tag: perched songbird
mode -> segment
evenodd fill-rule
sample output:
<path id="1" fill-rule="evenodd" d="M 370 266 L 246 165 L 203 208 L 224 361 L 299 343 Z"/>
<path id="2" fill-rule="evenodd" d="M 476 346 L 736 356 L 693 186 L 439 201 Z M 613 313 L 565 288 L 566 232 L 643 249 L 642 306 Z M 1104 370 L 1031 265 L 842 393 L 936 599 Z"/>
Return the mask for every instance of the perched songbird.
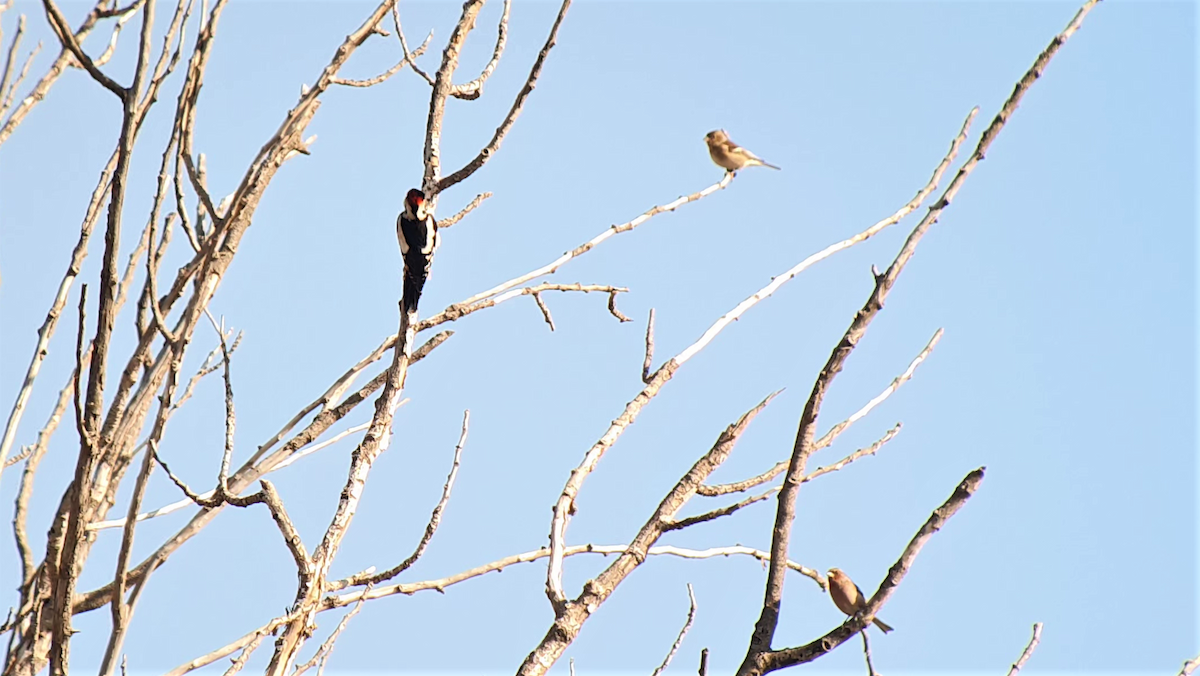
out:
<path id="1" fill-rule="evenodd" d="M 752 153 L 733 142 L 724 130 L 715 130 L 708 133 L 705 138 L 711 158 L 716 164 L 731 173 L 748 166 L 763 166 L 777 170 L 781 168 L 765 162 Z"/>
<path id="2" fill-rule="evenodd" d="M 858 586 L 844 573 L 839 569 L 833 568 L 828 571 L 829 592 L 836 607 L 842 612 L 849 616 L 855 614 L 866 606 L 867 600 Z M 886 634 L 894 629 L 878 618 L 874 618 L 873 623 Z"/>
<path id="3" fill-rule="evenodd" d="M 404 210 L 397 219 L 397 234 L 404 262 L 403 291 L 403 302 L 406 313 L 416 311 L 425 282 L 430 274 L 431 261 L 439 243 L 439 238 L 437 225 L 432 215 L 426 212 L 426 196 L 421 190 L 411 189 L 407 193 L 404 203 Z"/>

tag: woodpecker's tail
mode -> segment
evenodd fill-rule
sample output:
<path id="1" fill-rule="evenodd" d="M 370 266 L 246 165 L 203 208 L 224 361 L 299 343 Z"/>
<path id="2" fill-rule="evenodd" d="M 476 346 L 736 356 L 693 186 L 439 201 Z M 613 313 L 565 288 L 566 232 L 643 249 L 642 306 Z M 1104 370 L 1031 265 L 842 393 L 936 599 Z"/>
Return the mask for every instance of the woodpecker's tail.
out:
<path id="1" fill-rule="evenodd" d="M 427 260 L 419 254 L 412 256 L 411 252 L 406 258 L 417 258 L 413 261 L 406 260 L 404 269 L 403 282 L 403 291 L 402 295 L 405 312 L 415 312 L 417 308 L 428 274 L 428 267 Z"/>

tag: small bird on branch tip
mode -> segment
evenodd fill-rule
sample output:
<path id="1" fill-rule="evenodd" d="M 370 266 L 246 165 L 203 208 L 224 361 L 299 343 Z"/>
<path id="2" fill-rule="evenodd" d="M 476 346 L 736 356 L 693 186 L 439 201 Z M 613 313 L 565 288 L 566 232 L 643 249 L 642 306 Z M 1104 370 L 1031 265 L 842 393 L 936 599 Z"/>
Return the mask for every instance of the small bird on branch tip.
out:
<path id="1" fill-rule="evenodd" d="M 404 199 L 404 210 L 397 219 L 397 234 L 404 264 L 402 301 L 405 313 L 411 313 L 416 311 L 424 286 L 429 276 L 433 256 L 440 242 L 437 224 L 431 213 L 427 212 L 428 202 L 422 190 L 410 189 Z"/>
<path id="2" fill-rule="evenodd" d="M 840 611 L 849 616 L 856 614 L 867 605 L 867 599 L 863 594 L 860 588 L 843 572 L 837 568 L 831 568 L 827 573 L 829 581 L 829 593 L 835 605 Z M 885 633 L 891 632 L 894 628 L 875 617 L 872 622 Z"/>
<path id="3" fill-rule="evenodd" d="M 723 168 L 728 172 L 735 172 L 740 169 L 750 166 L 763 166 L 777 170 L 781 170 L 778 166 L 765 162 L 748 150 L 733 142 L 724 130 L 715 130 L 708 133 L 705 137 L 710 156 L 714 163 Z"/>

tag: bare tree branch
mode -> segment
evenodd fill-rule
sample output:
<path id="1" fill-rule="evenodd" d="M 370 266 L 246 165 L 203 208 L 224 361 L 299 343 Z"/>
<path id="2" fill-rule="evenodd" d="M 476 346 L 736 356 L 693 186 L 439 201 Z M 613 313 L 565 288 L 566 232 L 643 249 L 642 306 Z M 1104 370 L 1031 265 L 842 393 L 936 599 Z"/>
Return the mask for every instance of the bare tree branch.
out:
<path id="1" fill-rule="evenodd" d="M 866 665 L 868 669 L 868 676 L 879 676 L 875 670 L 872 663 L 869 643 L 868 632 L 863 630 L 860 634 L 862 638 Z"/>
<path id="2" fill-rule="evenodd" d="M 117 154 L 115 151 L 101 175 L 90 201 L 81 227 L 79 239 L 73 250 L 69 264 L 45 319 L 38 331 L 38 340 L 23 383 L 10 413 L 0 445 L 0 462 L 6 457 L 17 432 L 18 427 L 42 364 L 48 353 L 48 346 L 75 279 L 80 273 L 87 251 L 87 246 L 102 205 L 107 196 L 112 172 L 116 165 Z M 4 468 L 0 464 L 0 473 Z"/>
<path id="3" fill-rule="evenodd" d="M 647 384 L 651 377 L 651 373 L 650 368 L 652 364 L 654 349 L 654 325 L 655 309 L 651 308 L 649 314 L 645 338 L 645 357 L 642 370 L 642 381 Z"/>
<path id="4" fill-rule="evenodd" d="M 68 49 L 78 62 L 95 80 L 122 100 L 126 98 L 127 90 L 103 73 L 86 53 L 84 53 L 77 39 L 59 10 L 52 0 L 43 0 L 48 20 L 61 42 L 64 48 Z"/>
<path id="5" fill-rule="evenodd" d="M 19 48 L 25 29 L 25 15 L 20 15 L 18 23 L 18 27 L 9 48 L 2 76 L 0 76 L 0 117 L 7 113 L 13 104 L 16 92 L 27 75 L 34 59 L 39 52 L 42 45 L 40 41 L 30 52 L 15 80 L 12 76 L 16 63 L 16 54 Z"/>
<path id="6" fill-rule="evenodd" d="M 339 636 L 354 616 L 360 611 L 365 598 L 353 605 L 350 611 L 343 616 L 334 630 L 318 649 L 312 658 L 307 662 L 298 667 L 290 676 L 300 676 L 315 665 L 319 665 L 317 676 L 321 676 L 327 661 Z M 366 591 L 370 590 L 369 584 Z"/>
<path id="7" fill-rule="evenodd" d="M 451 34 L 443 51 L 441 63 L 433 79 L 423 155 L 424 169 L 422 188 L 426 195 L 436 201 L 438 192 L 437 183 L 441 172 L 440 159 L 441 133 L 447 98 L 453 86 L 452 77 L 458 66 L 459 55 L 468 34 L 474 28 L 477 16 L 483 5 L 485 0 L 466 0 L 462 7 L 462 13 Z M 399 20 L 396 14 L 397 28 L 399 34 Z"/>
<path id="8" fill-rule="evenodd" d="M 1039 643 L 1043 624 L 1040 622 L 1033 624 L 1032 634 L 1031 638 L 1018 660 L 1011 666 L 1008 676 L 1016 676 L 1030 658 Z M 864 637 L 867 632 L 863 632 Z"/>
<path id="9" fill-rule="evenodd" d="M 432 191 L 435 195 L 464 180 L 481 168 L 498 150 L 503 139 L 511 129 L 521 112 L 527 98 L 532 93 L 550 50 L 554 47 L 558 31 L 571 4 L 571 0 L 564 0 L 546 42 L 539 54 L 522 89 L 518 94 L 507 116 L 496 130 L 490 142 L 480 152 L 477 156 L 456 172 L 438 180 L 436 171 L 431 173 L 427 170 L 425 185 L 437 181 Z M 436 151 L 430 155 L 428 143 L 426 157 L 428 163 L 431 156 L 436 162 L 437 156 Z M 501 22 L 502 29 L 506 22 L 508 6 L 508 0 L 505 1 L 505 19 Z M 503 47 L 498 39 L 496 59 Z M 438 90 L 438 84 L 435 84 L 435 97 Z M 482 87 L 482 79 L 477 86 Z M 440 134 L 440 116 L 438 120 Z M 484 74 L 490 74 L 486 69 Z"/>
<path id="10" fill-rule="evenodd" d="M 848 618 L 843 624 L 819 638 L 803 646 L 754 654 L 754 662 L 748 667 L 744 664 L 738 673 L 762 674 L 796 665 L 810 662 L 831 651 L 865 628 L 880 610 L 907 573 L 917 555 L 926 542 L 957 512 L 976 491 L 983 479 L 985 468 L 979 468 L 968 474 L 945 503 L 935 510 L 914 536 L 875 593 L 860 612 Z"/>
<path id="11" fill-rule="evenodd" d="M 64 46 L 55 60 L 31 91 L 25 96 L 0 127 L 0 146 L 5 142 L 34 107 L 44 99 L 53 85 L 74 59 L 69 49 Z M 93 29 L 101 16 L 101 8 L 107 4 L 107 0 L 99 0 L 80 26 L 73 34 L 76 42 L 80 43 Z M 10 94 L 16 93 L 16 85 L 11 88 Z"/>
<path id="12" fill-rule="evenodd" d="M 653 672 L 651 676 L 660 676 L 668 666 L 680 647 L 686 635 L 692 626 L 694 621 L 697 605 L 692 585 L 688 583 L 687 588 L 690 604 L 689 610 L 685 624 L 681 629 L 677 637 L 663 661 Z"/>
<path id="13" fill-rule="evenodd" d="M 555 325 L 549 309 L 542 298 L 539 292 L 533 292 L 532 295 L 535 301 L 551 331 L 555 331 Z"/>
<path id="14" fill-rule="evenodd" d="M 394 75 L 413 59 L 423 54 L 427 48 L 432 36 L 431 32 L 425 40 L 415 51 L 402 57 L 399 62 L 380 75 L 371 78 L 359 80 L 335 77 L 331 79 L 331 84 L 363 88 L 370 87 L 385 81 Z M 397 9 L 393 3 L 393 12 Z M 445 227 L 441 222 L 438 227 Z"/>
<path id="15" fill-rule="evenodd" d="M 394 595 L 410 595 L 423 591 L 443 592 L 450 586 L 519 564 L 536 561 L 549 556 L 549 548 L 540 549 L 514 555 L 443 578 L 412 583 L 401 583 L 326 597 L 320 609 L 321 612 Z M 292 616 L 288 615 L 275 619 L 229 644 L 171 670 L 166 676 L 179 676 L 212 663 L 248 646 L 257 638 L 274 631 Z M 735 556 L 749 556 L 760 561 L 769 561 L 769 552 L 739 545 L 698 550 L 669 546 L 655 546 L 646 551 L 647 556 L 673 556 L 690 559 L 704 559 Z M 589 545 L 568 546 L 565 556 L 574 556 L 584 554 L 619 555 L 628 551 L 629 545 Z M 822 579 L 817 571 L 789 560 L 788 567 L 815 580 Z M 348 579 L 329 584 L 332 589 L 343 589 L 350 585 Z"/>
<path id="16" fill-rule="evenodd" d="M 943 333 L 942 329 L 938 329 L 926 347 L 915 357 L 906 370 L 878 395 L 846 419 L 835 425 L 824 435 L 814 443 L 813 452 L 829 447 L 837 437 L 853 424 L 864 417 L 912 377 L 916 369 L 928 356 L 939 341 Z M 783 460 L 764 473 L 741 481 L 711 486 L 701 486 L 697 493 L 704 496 L 715 496 L 744 491 L 772 480 L 787 468 L 790 460 Z M 840 461 L 835 468 L 825 471 L 834 471 L 862 456 L 856 455 Z M 825 472 L 820 469 L 805 477 L 805 482 Z"/>
<path id="17" fill-rule="evenodd" d="M 476 196 L 470 203 L 457 213 L 438 222 L 439 231 L 450 227 L 459 221 L 479 206 L 485 200 L 493 196 L 492 192 L 485 192 Z"/>
<path id="18" fill-rule="evenodd" d="M 327 590 L 334 591 L 350 586 L 358 586 L 366 584 L 370 587 L 393 578 L 410 568 L 422 556 L 440 524 L 441 516 L 448 502 L 458 471 L 469 428 L 470 412 L 465 410 L 460 436 L 454 451 L 452 466 L 448 475 L 440 498 L 432 513 L 423 535 L 413 553 L 401 563 L 391 569 L 375 575 L 363 574 L 326 586 Z"/>
<path id="19" fill-rule="evenodd" d="M 492 74 L 497 66 L 506 45 L 508 24 L 511 0 L 504 0 L 502 14 L 498 23 L 497 38 L 492 56 L 477 78 L 465 84 L 455 85 L 451 88 L 450 95 L 461 99 L 476 99 L 482 94 L 483 85 Z"/>
<path id="20" fill-rule="evenodd" d="M 555 619 L 543 639 L 525 659 L 517 672 L 522 676 L 542 675 L 551 667 L 578 635 L 587 619 L 614 593 L 618 585 L 646 559 L 647 551 L 654 545 L 678 512 L 695 493 L 696 487 L 729 457 L 738 439 L 754 418 L 778 393 L 770 395 L 724 430 L 715 443 L 672 488 L 630 543 L 628 550 L 600 574 L 584 584 L 581 593 L 573 600 L 568 601 L 562 595 L 562 560 L 564 548 L 561 542 L 568 513 L 564 507 L 565 490 L 555 507 L 555 514 L 551 532 L 551 553 L 547 577 L 547 593 L 555 612 Z M 574 478 L 591 470 L 585 467 L 573 472 L 567 486 L 577 490 L 582 481 L 575 482 Z M 592 467 L 599 458 L 595 446 L 588 456 L 594 456 Z"/>
<path id="21" fill-rule="evenodd" d="M 808 458 L 815 450 L 815 425 L 820 407 L 829 386 L 877 313 L 882 309 L 884 299 L 909 258 L 919 238 L 911 236 L 885 275 L 876 277 L 876 284 L 864 307 L 860 310 L 835 348 L 818 377 L 802 413 L 787 471 L 779 496 L 772 538 L 772 558 L 787 557 L 798 491 Z M 785 578 L 783 568 L 772 564 L 768 571 L 762 610 L 751 637 L 750 646 L 739 673 L 743 674 L 755 664 L 759 655 L 769 652 L 778 621 Z M 978 109 L 974 109 L 968 116 L 939 169 L 947 165 L 956 154 Z M 946 202 L 944 195 L 913 232 L 921 234 Z M 946 190 L 957 189 L 961 172 Z"/>
<path id="22" fill-rule="evenodd" d="M 587 453 L 578 467 L 573 471 L 555 505 L 550 534 L 552 555 L 547 574 L 547 595 L 553 605 L 559 606 L 566 601 L 560 584 L 562 575 L 560 550 L 565 539 L 565 530 L 574 506 L 574 499 L 585 480 L 607 450 L 637 417 L 641 410 L 673 376 L 676 370 L 706 347 L 718 334 L 760 301 L 770 296 L 786 283 L 817 262 L 834 254 L 864 241 L 900 218 L 894 215 L 892 219 L 887 219 L 852 237 L 830 246 L 808 257 L 782 274 L 772 277 L 770 283 L 740 303 L 710 326 L 700 338 L 657 369 L 644 389 L 626 405 L 624 412 L 616 418 L 602 437 Z M 728 172 L 721 183 L 706 190 L 713 191 L 727 184 L 733 174 Z M 603 239 L 603 234 L 575 251 L 586 250 L 594 243 Z M 946 159 L 935 173 L 937 177 L 950 160 Z M 966 129 L 955 141 L 952 152 L 961 141 Z M 560 261 L 569 260 L 575 252 L 568 252 Z M 672 207 L 692 200 L 681 198 Z M 640 218 L 647 218 L 654 213 L 652 209 Z M 918 197 L 933 190 L 927 187 Z M 617 225 L 610 232 L 617 232 Z"/>
<path id="23" fill-rule="evenodd" d="M 377 588 L 367 595 L 368 600 L 395 595 L 410 595 L 423 591 L 443 592 L 447 587 L 493 572 L 497 572 L 512 565 L 537 561 L 550 556 L 550 548 L 544 547 L 540 549 L 509 556 L 444 578 L 412 583 L 400 583 Z M 672 556 L 688 559 L 704 559 L 735 556 L 748 556 L 764 562 L 769 560 L 769 552 L 739 545 L 712 548 L 700 550 L 664 545 L 657 545 L 647 550 L 647 556 Z M 600 554 L 606 556 L 625 553 L 629 545 L 596 545 L 588 544 L 568 546 L 563 554 L 568 557 L 583 554 Z M 326 597 L 323 609 L 342 607 L 357 601 L 364 593 L 355 591 Z M 824 588 L 824 578 L 818 571 L 789 560 L 788 568 L 812 579 Z M 330 588 L 335 591 L 347 588 L 351 580 L 347 578 L 330 584 Z"/>
<path id="24" fill-rule="evenodd" d="M 816 418 L 827 388 L 865 332 L 871 321 L 882 308 L 885 299 L 923 236 L 950 203 L 1018 105 L 1025 92 L 1040 75 L 1055 53 L 1078 28 L 1086 15 L 1098 0 L 1089 0 L 1078 12 L 1064 31 L 1053 40 L 1018 84 L 993 121 L 983 134 L 972 156 L 962 165 L 941 196 L 914 229 L 885 273 L 876 277 L 875 287 L 867 302 L 854 319 L 818 377 L 801 418 L 791 459 L 779 501 L 772 543 L 773 562 L 769 569 L 762 611 L 751 637 L 749 649 L 738 674 L 762 673 L 762 656 L 769 653 L 779 616 L 784 581 L 783 569 L 777 561 L 787 557 L 791 527 L 795 517 L 795 502 L 805 465 L 813 449 Z M 951 151 L 956 150 L 978 108 L 971 112 Z"/>

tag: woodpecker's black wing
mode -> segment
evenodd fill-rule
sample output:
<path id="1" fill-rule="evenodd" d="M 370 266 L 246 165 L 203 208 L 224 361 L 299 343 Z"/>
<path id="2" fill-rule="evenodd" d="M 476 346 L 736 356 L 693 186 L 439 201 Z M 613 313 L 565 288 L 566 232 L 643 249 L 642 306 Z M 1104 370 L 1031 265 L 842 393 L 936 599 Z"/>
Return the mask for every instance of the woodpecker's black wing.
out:
<path id="1" fill-rule="evenodd" d="M 403 301 L 406 311 L 416 311 L 426 281 L 429 275 L 433 255 L 437 242 L 436 224 L 432 216 L 422 220 L 402 216 L 398 222 L 400 233 L 404 260 Z"/>

